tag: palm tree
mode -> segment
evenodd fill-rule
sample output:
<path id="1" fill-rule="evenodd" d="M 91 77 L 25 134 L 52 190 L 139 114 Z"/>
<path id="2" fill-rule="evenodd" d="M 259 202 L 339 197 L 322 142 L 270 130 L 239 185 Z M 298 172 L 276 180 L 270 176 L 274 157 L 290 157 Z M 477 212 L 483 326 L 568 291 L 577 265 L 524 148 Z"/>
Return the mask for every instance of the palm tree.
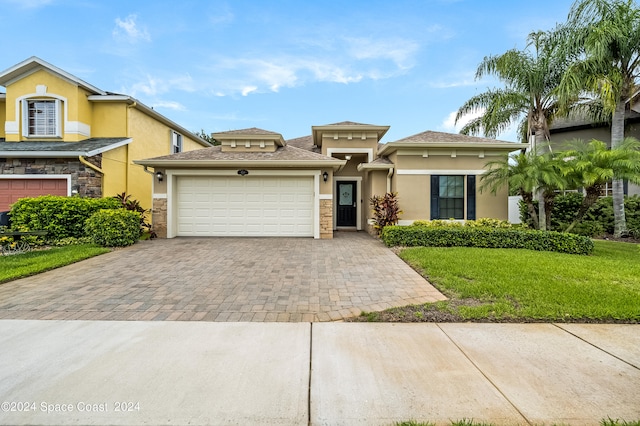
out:
<path id="1" fill-rule="evenodd" d="M 640 182 L 640 142 L 633 138 L 626 138 L 616 147 L 608 149 L 606 143 L 595 139 L 586 144 L 580 140 L 575 140 L 570 143 L 571 149 L 557 154 L 566 159 L 565 177 L 576 187 L 580 186 L 584 188 L 585 196 L 574 220 L 565 231 L 570 232 L 582 219 L 590 207 L 596 203 L 607 183 L 613 179 L 627 179 L 633 182 Z"/>
<path id="2" fill-rule="evenodd" d="M 535 152 L 542 153 L 550 149 L 549 143 L 550 137 L 549 126 L 560 109 L 556 90 L 568 65 L 567 57 L 559 53 L 560 42 L 552 32 L 537 32 L 529 34 L 527 50 L 522 51 L 515 49 L 510 50 L 501 55 L 485 57 L 478 67 L 476 74 L 477 79 L 492 74 L 504 83 L 504 88 L 492 89 L 472 97 L 459 108 L 456 115 L 456 122 L 468 114 L 481 113 L 479 117 L 472 120 L 461 129 L 461 133 L 469 135 L 483 135 L 487 137 L 495 137 L 508 128 L 511 124 L 518 123 L 518 130 L 523 142 L 529 142 Z M 546 228 L 544 216 L 540 222 L 541 229 Z M 543 217 L 545 208 L 540 208 L 540 213 Z M 566 103 L 571 101 L 566 97 Z"/>
<path id="3" fill-rule="evenodd" d="M 488 170 L 481 178 L 481 190 L 488 189 L 494 194 L 502 187 L 506 185 L 516 191 L 521 197 L 536 228 L 541 228 L 539 221 L 546 220 L 547 229 L 551 221 L 551 212 L 558 189 L 563 189 L 567 183 L 563 169 L 565 163 L 559 160 L 551 153 L 545 153 L 540 155 L 534 150 L 526 153 L 520 153 L 514 156 L 506 155 L 499 159 L 487 163 Z M 535 189 L 539 189 L 543 201 L 542 208 L 546 214 L 540 216 L 535 208 L 534 195 Z"/>
<path id="4" fill-rule="evenodd" d="M 577 0 L 571 8 L 566 28 L 569 37 L 565 37 L 567 54 L 574 57 L 583 53 L 583 59 L 578 61 L 568 68 L 561 85 L 561 94 L 570 96 L 578 90 L 586 90 L 598 95 L 605 109 L 611 118 L 611 147 L 616 149 L 624 140 L 624 125 L 625 111 L 637 89 L 637 83 L 640 76 L 640 10 L 634 0 Z M 618 179 L 613 180 L 614 236 L 619 237 L 627 233 L 624 206 L 623 182 Z"/>

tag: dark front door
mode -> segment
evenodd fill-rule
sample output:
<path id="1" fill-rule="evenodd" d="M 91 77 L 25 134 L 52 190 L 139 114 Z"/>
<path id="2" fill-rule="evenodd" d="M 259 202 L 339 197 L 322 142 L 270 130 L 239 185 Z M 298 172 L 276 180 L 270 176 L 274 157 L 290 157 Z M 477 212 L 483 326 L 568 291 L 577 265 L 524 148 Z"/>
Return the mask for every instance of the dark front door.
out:
<path id="1" fill-rule="evenodd" d="M 337 208 L 337 226 L 342 227 L 355 227 L 357 223 L 356 219 L 357 215 L 357 206 L 356 181 L 339 181 L 337 184 L 338 203 Z"/>

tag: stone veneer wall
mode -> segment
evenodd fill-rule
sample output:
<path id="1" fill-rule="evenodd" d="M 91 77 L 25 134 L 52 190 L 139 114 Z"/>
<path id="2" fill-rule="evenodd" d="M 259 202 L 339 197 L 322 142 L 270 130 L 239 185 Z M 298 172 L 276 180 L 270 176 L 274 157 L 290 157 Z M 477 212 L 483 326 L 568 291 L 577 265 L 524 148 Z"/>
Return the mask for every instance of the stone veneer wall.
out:
<path id="1" fill-rule="evenodd" d="M 78 195 L 86 197 L 98 198 L 102 197 L 102 175 L 98 172 L 83 164 L 79 160 L 70 158 L 62 158 L 58 159 L 48 158 L 0 158 L 0 174 L 5 175 L 46 175 L 50 174 L 71 175 L 71 188 L 78 191 Z M 101 168 L 102 159 L 100 154 L 86 159 L 91 163 Z"/>
<path id="2" fill-rule="evenodd" d="M 153 229 L 156 234 L 158 238 L 167 238 L 167 198 L 153 198 L 152 219 Z"/>
<path id="3" fill-rule="evenodd" d="M 321 199 L 320 202 L 320 239 L 333 239 L 333 200 Z"/>

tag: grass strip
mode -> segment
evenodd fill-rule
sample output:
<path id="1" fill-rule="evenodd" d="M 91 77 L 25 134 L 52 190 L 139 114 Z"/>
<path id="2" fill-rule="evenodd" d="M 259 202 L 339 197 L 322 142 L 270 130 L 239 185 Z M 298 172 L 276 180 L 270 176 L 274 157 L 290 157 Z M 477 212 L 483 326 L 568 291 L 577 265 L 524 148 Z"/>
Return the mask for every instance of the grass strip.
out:
<path id="1" fill-rule="evenodd" d="M 0 283 L 26 277 L 73 263 L 108 252 L 110 249 L 91 244 L 73 245 L 69 246 L 52 248 L 47 250 L 39 250 L 25 253 L 6 256 L 0 256 Z"/>

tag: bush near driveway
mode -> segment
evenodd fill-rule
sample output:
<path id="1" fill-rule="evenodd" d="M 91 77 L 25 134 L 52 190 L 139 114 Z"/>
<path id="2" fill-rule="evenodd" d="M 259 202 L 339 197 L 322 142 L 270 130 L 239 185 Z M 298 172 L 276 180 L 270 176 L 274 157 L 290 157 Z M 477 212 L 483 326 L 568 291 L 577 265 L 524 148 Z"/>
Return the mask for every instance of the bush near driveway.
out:
<path id="1" fill-rule="evenodd" d="M 42 196 L 31 198 L 23 198 L 13 204 L 10 213 L 12 228 L 29 231 L 38 230 L 45 230 L 49 233 L 41 240 L 58 240 L 71 237 L 80 238 L 85 236 L 84 228 L 85 222 L 95 212 L 102 209 L 120 209 L 121 205 L 119 201 L 113 198 L 90 198 L 55 196 Z"/>
<path id="2" fill-rule="evenodd" d="M 93 214 L 86 222 L 85 228 L 86 234 L 90 236 L 95 243 L 105 247 L 122 247 L 132 245 L 140 238 L 141 234 L 140 221 L 142 216 L 138 212 L 121 209 L 114 210 L 110 209 L 103 209 Z"/>
<path id="3" fill-rule="evenodd" d="M 393 226 L 384 228 L 381 237 L 383 242 L 390 247 L 395 246 L 414 247 L 418 246 L 429 247 L 467 247 L 528 249 L 539 251 L 550 251 L 586 255 L 592 253 L 594 245 L 589 238 L 573 234 L 565 234 L 556 232 L 507 228 L 446 227 L 410 226 Z"/>

